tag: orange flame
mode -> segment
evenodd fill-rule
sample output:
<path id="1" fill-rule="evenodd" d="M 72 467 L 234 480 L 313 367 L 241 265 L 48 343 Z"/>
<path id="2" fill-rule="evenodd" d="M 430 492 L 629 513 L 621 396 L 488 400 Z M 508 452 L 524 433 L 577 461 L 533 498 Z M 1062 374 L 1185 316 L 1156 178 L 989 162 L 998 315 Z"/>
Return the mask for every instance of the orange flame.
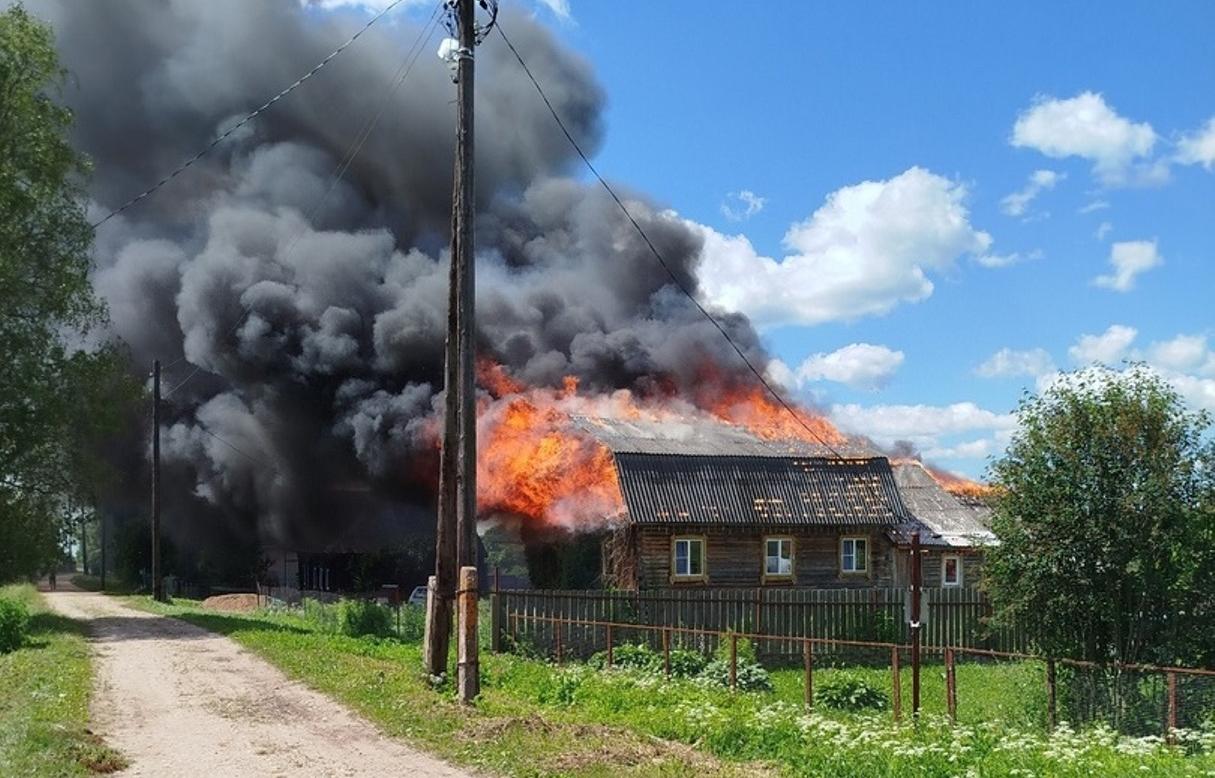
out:
<path id="1" fill-rule="evenodd" d="M 953 495 L 966 501 L 982 501 L 992 495 L 994 489 L 990 486 L 925 463 L 918 459 L 912 458 L 899 458 L 891 460 L 892 465 L 909 464 L 914 464 L 923 468 L 941 488 Z"/>
<path id="2" fill-rule="evenodd" d="M 760 437 L 771 440 L 792 439 L 841 444 L 847 439 L 824 418 L 801 411 L 804 427 L 761 388 L 714 381 L 711 373 L 691 403 L 669 392 L 641 399 L 628 390 L 592 395 L 579 394 L 578 378 L 567 376 L 560 388 L 528 388 L 493 361 L 483 360 L 478 365 L 479 384 L 486 390 L 478 409 L 478 504 L 480 515 L 509 514 L 567 527 L 611 520 L 623 513 L 624 507 L 612 453 L 589 434 L 583 432 L 571 422 L 574 415 L 618 419 L 665 421 L 701 416 L 741 426 Z"/>

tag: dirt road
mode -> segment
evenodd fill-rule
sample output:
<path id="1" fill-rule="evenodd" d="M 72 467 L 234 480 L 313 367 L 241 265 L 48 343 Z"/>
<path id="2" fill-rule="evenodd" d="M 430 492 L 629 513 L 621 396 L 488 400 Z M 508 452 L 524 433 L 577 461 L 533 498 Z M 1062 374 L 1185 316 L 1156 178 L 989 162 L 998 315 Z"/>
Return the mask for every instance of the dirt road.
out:
<path id="1" fill-rule="evenodd" d="M 466 773 L 389 738 L 334 701 L 285 677 L 280 671 L 223 637 L 178 620 L 136 611 L 100 594 L 61 590 L 45 595 L 57 611 L 87 623 L 96 657 L 96 688 L 93 705 L 93 729 L 131 762 L 124 776 L 354 776 L 400 775 L 453 778 L 466 778 Z"/>

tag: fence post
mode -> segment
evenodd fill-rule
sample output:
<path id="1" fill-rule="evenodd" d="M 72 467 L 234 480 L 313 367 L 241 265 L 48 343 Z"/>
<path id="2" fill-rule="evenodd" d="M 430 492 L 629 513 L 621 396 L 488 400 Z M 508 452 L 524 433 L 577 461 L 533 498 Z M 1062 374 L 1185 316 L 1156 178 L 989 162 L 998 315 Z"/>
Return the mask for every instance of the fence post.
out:
<path id="1" fill-rule="evenodd" d="M 892 704 L 894 720 L 897 722 L 901 720 L 901 694 L 900 661 L 898 646 L 892 646 L 891 651 L 892 691 Z"/>
<path id="2" fill-rule="evenodd" d="M 956 723 L 956 707 L 957 703 L 956 696 L 956 678 L 955 669 L 954 652 L 952 648 L 945 648 L 946 682 L 946 689 L 948 714 L 952 723 Z"/>
<path id="3" fill-rule="evenodd" d="M 813 668 L 813 642 L 807 638 L 803 644 L 804 676 L 805 674 L 804 689 L 804 701 L 807 708 L 812 708 L 813 704 L 813 680 L 812 676 Z"/>
<path id="4" fill-rule="evenodd" d="M 1165 738 L 1166 742 L 1173 743 L 1173 733 L 1177 728 L 1178 705 L 1177 694 L 1177 674 L 1174 672 L 1167 672 L 1167 712 Z"/>
<path id="5" fill-rule="evenodd" d="M 613 667 L 614 661 L 613 634 L 613 628 L 610 622 L 606 626 L 606 658 L 608 668 Z"/>
<path id="6" fill-rule="evenodd" d="M 913 716 L 918 716 L 920 708 L 920 670 L 921 626 L 920 621 L 921 571 L 920 534 L 916 532 L 912 534 L 911 547 L 911 600 L 910 613 L 912 680 L 912 696 Z"/>
<path id="7" fill-rule="evenodd" d="M 664 672 L 665 678 L 669 680 L 671 675 L 670 658 L 670 629 L 663 629 L 662 634 L 662 642 L 664 662 Z"/>
<path id="8" fill-rule="evenodd" d="M 730 672 L 729 677 L 731 690 L 735 690 L 737 686 L 737 650 L 738 638 L 737 633 L 731 633 L 730 654 Z"/>
<path id="9" fill-rule="evenodd" d="M 557 665 L 563 665 L 563 656 L 562 633 L 561 626 L 562 622 L 559 616 L 552 622 L 555 634 L 555 646 Z"/>
<path id="10" fill-rule="evenodd" d="M 476 567 L 467 566 L 460 568 L 460 576 L 458 596 L 459 613 L 458 630 L 458 650 L 457 679 L 459 700 L 464 704 L 471 704 L 479 693 L 479 654 L 477 622 L 478 610 L 478 572 Z"/>
<path id="11" fill-rule="evenodd" d="M 491 651 L 496 654 L 501 652 L 501 638 L 503 629 L 501 607 L 501 598 L 499 588 L 499 567 L 495 565 L 493 573 L 493 587 L 491 595 L 490 613 L 491 617 Z"/>
<path id="12" fill-rule="evenodd" d="M 1046 659 L 1046 670 L 1048 701 L 1048 730 L 1053 731 L 1057 723 L 1056 669 L 1055 659 Z"/>

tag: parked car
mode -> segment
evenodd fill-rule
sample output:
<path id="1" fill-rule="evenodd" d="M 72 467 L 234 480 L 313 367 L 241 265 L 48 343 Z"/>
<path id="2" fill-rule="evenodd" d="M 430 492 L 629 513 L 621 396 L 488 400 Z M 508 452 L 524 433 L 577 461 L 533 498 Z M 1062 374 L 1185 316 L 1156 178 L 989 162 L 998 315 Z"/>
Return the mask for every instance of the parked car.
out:
<path id="1" fill-rule="evenodd" d="M 416 586 L 409 596 L 407 603 L 410 605 L 424 606 L 427 598 L 427 586 Z"/>

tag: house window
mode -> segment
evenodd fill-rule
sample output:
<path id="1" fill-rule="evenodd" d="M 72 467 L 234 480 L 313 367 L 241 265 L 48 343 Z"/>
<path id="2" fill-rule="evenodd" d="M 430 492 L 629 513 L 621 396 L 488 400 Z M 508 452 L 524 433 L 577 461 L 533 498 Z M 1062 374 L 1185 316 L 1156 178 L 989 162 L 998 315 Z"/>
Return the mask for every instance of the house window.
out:
<path id="1" fill-rule="evenodd" d="M 766 578 L 793 577 L 793 539 L 788 537 L 766 537 L 765 542 L 765 561 L 764 574 Z"/>
<path id="2" fill-rule="evenodd" d="M 703 578 L 705 574 L 704 555 L 705 543 L 703 537 L 676 537 L 673 542 L 673 578 Z"/>
<path id="3" fill-rule="evenodd" d="M 962 566 L 960 556 L 954 555 L 942 557 L 942 585 L 948 587 L 958 587 L 962 585 Z"/>
<path id="4" fill-rule="evenodd" d="M 840 540 L 840 572 L 849 574 L 866 573 L 868 569 L 868 547 L 867 538 L 859 537 L 845 537 Z"/>

